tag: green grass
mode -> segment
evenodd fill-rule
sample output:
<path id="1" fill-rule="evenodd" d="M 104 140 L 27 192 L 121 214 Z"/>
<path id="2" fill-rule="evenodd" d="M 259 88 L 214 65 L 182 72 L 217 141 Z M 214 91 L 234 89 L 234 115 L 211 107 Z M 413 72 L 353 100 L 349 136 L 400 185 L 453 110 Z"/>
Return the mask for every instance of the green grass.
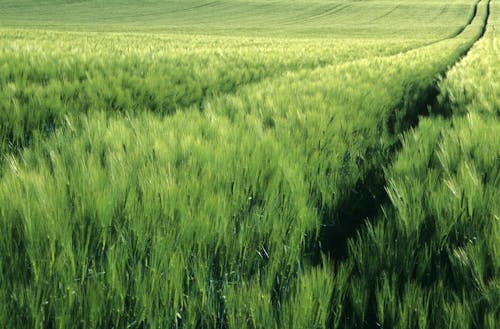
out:
<path id="1" fill-rule="evenodd" d="M 440 85 L 441 93 L 437 107 L 452 118 L 428 118 L 421 120 L 418 127 L 404 135 L 402 150 L 386 173 L 388 181 L 387 190 L 391 203 L 385 210 L 384 216 L 374 223 L 369 224 L 350 244 L 346 267 L 352 270 L 352 279 L 369 289 L 369 298 L 363 305 L 383 327 L 402 327 L 496 328 L 500 320 L 500 251 L 499 218 L 500 146 L 498 112 L 498 90 L 495 86 L 495 79 L 490 80 L 498 70 L 498 61 L 494 60 L 499 42 L 496 32 L 499 20 L 497 3 L 493 1 L 488 28 L 485 35 L 462 61 L 450 71 Z"/>
<path id="2" fill-rule="evenodd" d="M 348 2 L 248 1 L 91 1 L 0 1 L 0 153 L 0 323 L 9 328 L 381 328 L 493 328 L 499 321 L 499 185 L 498 91 L 495 87 L 498 5 L 483 0 L 476 6 L 472 1 L 420 2 L 362 1 Z"/>
<path id="3" fill-rule="evenodd" d="M 319 68 L 336 63 L 347 62 L 370 56 L 389 55 L 416 47 L 410 42 L 345 41 L 340 48 L 334 41 L 322 42 L 326 47 L 316 47 L 320 41 L 313 39 L 292 39 L 196 37 L 168 35 L 144 37 L 140 35 L 27 32 L 10 30 L 3 34 L 4 38 L 1 42 L 0 65 L 1 105 L 5 110 L 0 113 L 2 130 L 0 149 L 12 151 L 29 144 L 34 134 L 46 134 L 65 123 L 67 114 L 82 114 L 105 109 L 106 112 L 132 115 L 147 111 L 168 115 L 195 104 L 202 110 L 204 100 L 218 94 L 234 93 L 240 86 L 279 76 L 288 72 Z"/>
<path id="4" fill-rule="evenodd" d="M 448 1 L 444 2 L 432 1 L 336 1 L 316 0 L 312 1 L 256 0 L 252 1 L 230 0 L 211 1 L 205 0 L 97 1 L 3 1 L 0 13 L 0 25 L 9 27 L 50 29 L 80 31 L 174 32 L 181 33 L 236 35 L 316 36 L 321 37 L 342 36 L 350 38 L 354 36 L 377 38 L 390 36 L 397 37 L 443 38 L 459 28 L 467 19 L 471 1 Z"/>

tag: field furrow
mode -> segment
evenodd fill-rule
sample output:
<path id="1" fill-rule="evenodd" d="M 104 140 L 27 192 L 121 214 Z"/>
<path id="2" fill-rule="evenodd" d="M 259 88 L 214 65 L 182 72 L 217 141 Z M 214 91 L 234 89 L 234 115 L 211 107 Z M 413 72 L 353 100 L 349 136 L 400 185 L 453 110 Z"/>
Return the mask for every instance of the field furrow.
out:
<path id="1" fill-rule="evenodd" d="M 480 38 L 461 61 L 447 72 L 446 77 L 439 85 L 440 93 L 434 106 L 435 115 L 421 120 L 416 128 L 404 134 L 401 151 L 385 172 L 389 201 L 377 218 L 372 218 L 349 244 L 348 252 L 340 269 L 364 287 L 370 287 L 358 310 L 365 312 L 368 327 L 377 324 L 383 327 L 410 327 L 416 324 L 420 327 L 495 328 L 499 320 L 500 239 L 499 202 L 500 147 L 498 111 L 498 90 L 494 76 L 499 69 L 496 50 L 499 40 L 495 32 L 499 22 L 497 10 L 490 18 L 491 6 L 498 6 L 496 2 L 488 2 L 485 29 L 480 34 Z M 402 305 L 396 311 L 395 304 Z M 442 113 L 447 117 L 435 116 Z"/>

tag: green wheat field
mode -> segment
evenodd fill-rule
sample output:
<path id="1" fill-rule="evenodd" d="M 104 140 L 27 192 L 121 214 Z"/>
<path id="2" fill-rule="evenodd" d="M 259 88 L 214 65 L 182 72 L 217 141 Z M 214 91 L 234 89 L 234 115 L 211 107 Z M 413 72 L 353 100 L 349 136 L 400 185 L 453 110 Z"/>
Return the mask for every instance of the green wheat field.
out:
<path id="1" fill-rule="evenodd" d="M 0 327 L 7 329 L 123 328 L 304 329 L 312 328 L 497 329 L 500 325 L 500 0 L 71 0 L 0 0 Z"/>

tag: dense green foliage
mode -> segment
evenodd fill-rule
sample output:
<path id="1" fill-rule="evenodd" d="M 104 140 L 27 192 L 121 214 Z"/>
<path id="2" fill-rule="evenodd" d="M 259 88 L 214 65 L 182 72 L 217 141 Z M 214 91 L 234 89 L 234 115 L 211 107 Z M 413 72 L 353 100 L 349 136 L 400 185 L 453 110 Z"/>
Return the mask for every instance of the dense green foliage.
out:
<path id="1" fill-rule="evenodd" d="M 498 5 L 484 0 L 477 4 L 467 1 L 392 2 L 388 1 L 334 2 L 273 2 L 129 1 L 49 1 L 0 1 L 3 26 L 68 29 L 74 32 L 4 29 L 0 38 L 0 174 L 0 323 L 11 328 L 348 328 L 493 328 L 500 318 L 499 126 L 498 54 Z M 110 33 L 102 30 L 166 31 L 170 34 Z M 95 25 L 88 18 L 95 14 L 110 24 Z M 441 81 L 437 78 L 467 54 Z M 56 18 L 46 18 L 56 9 L 62 13 Z M 215 20 L 222 12 L 228 21 Z M 213 35 L 193 36 L 196 31 Z"/>
<path id="2" fill-rule="evenodd" d="M 496 30 L 500 22 L 498 3 L 493 2 L 487 33 L 460 63 L 451 70 L 440 84 L 441 95 L 435 110 L 452 116 L 448 119 L 432 117 L 421 120 L 418 127 L 404 135 L 402 150 L 386 173 L 388 181 L 387 188 L 391 203 L 386 209 L 385 215 L 374 223 L 369 223 L 350 244 L 346 268 L 352 270 L 350 278 L 364 287 L 370 287 L 364 291 L 368 296 L 362 306 L 375 317 L 382 327 L 415 328 L 496 328 L 500 322 L 500 155 L 500 122 L 498 117 L 500 92 L 497 86 L 500 69 L 498 50 L 500 43 Z"/>
<path id="3" fill-rule="evenodd" d="M 170 114 L 195 103 L 202 109 L 204 99 L 217 94 L 234 92 L 239 86 L 278 76 L 286 72 L 318 68 L 335 63 L 342 63 L 365 57 L 392 54 L 415 47 L 409 42 L 368 42 L 348 41 L 339 48 L 333 41 L 321 42 L 325 47 L 317 47 L 319 41 L 312 39 L 304 40 L 211 38 L 207 37 L 151 36 L 146 40 L 141 36 L 113 34 L 80 34 L 76 33 L 58 34 L 34 32 L 7 31 L 0 42 L 2 49 L 0 56 L 0 103 L 4 111 L 0 112 L 1 129 L 0 150 L 13 150 L 28 145 L 33 135 L 49 133 L 65 122 L 68 114 L 84 114 L 105 109 L 106 112 L 132 115 L 147 111 L 163 114 Z"/>

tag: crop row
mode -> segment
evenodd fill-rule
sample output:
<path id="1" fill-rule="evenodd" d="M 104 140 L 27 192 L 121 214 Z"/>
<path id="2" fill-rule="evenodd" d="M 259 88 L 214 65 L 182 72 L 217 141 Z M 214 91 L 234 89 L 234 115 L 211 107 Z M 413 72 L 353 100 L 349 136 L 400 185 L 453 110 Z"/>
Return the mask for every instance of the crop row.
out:
<path id="1" fill-rule="evenodd" d="M 358 294 L 356 313 L 383 327 L 398 328 L 496 328 L 500 322 L 500 196 L 498 188 L 500 181 L 500 124 L 498 117 L 500 95 L 496 79 L 500 71 L 497 51 L 500 41 L 495 32 L 500 22 L 498 3 L 493 1 L 486 36 L 478 42 L 461 62 L 448 72 L 447 78 L 440 83 L 441 94 L 436 108 L 452 118 L 428 118 L 421 120 L 418 127 L 404 135 L 402 151 L 386 173 L 388 184 L 386 188 L 391 201 L 381 218 L 369 224 L 349 245 L 347 260 L 342 266 L 348 271 L 351 279 L 364 288 L 347 292 L 348 296 Z"/>
<path id="2" fill-rule="evenodd" d="M 286 42 L 273 39 L 249 39 L 152 36 L 145 40 L 143 35 L 73 34 L 15 31 L 2 34 L 0 46 L 0 151 L 5 152 L 14 152 L 30 143 L 34 137 L 48 135 L 57 127 L 65 124 L 67 116 L 77 116 L 91 112 L 104 110 L 108 113 L 133 115 L 145 111 L 151 111 L 162 115 L 174 113 L 177 109 L 197 104 L 201 111 L 203 99 L 214 95 L 233 92 L 242 85 L 281 75 L 285 72 L 320 67 L 328 64 L 345 62 L 374 55 L 390 54 L 409 48 L 410 42 L 347 42 L 341 47 L 316 40 L 290 40 Z"/>

